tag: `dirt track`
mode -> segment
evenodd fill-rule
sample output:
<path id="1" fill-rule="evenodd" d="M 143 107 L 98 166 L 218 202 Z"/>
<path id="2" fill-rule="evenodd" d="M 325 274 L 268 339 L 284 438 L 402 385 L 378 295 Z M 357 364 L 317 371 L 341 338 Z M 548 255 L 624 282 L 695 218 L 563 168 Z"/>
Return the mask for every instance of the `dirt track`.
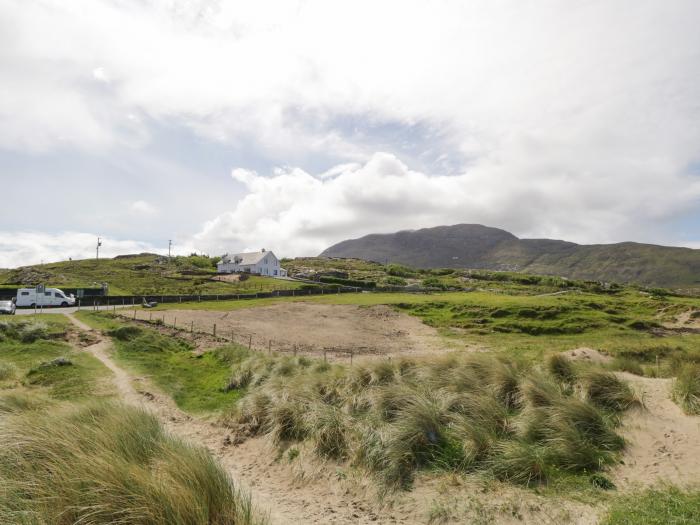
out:
<path id="1" fill-rule="evenodd" d="M 165 325 L 172 325 L 175 321 L 178 326 L 186 328 L 193 325 L 195 331 L 212 333 L 215 325 L 218 336 L 245 344 L 252 342 L 252 346 L 260 350 L 292 351 L 296 348 L 300 353 L 322 353 L 324 349 L 334 352 L 352 352 L 357 356 L 384 356 L 428 354 L 445 350 L 445 345 L 435 329 L 423 324 L 419 319 L 381 305 L 367 307 L 352 305 L 334 305 L 303 302 L 293 302 L 253 308 L 228 311 L 184 310 L 173 310 L 153 312 L 137 311 L 137 319 L 148 319 L 151 314 L 154 319 L 165 319 Z M 122 315 L 129 317 L 134 314 L 125 311 Z"/>

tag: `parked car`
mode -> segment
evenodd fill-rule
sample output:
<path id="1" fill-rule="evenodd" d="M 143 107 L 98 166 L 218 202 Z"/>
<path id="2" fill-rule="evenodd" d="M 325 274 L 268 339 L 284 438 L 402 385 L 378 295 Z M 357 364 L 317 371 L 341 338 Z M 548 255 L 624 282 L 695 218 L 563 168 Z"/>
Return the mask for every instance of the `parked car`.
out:
<path id="1" fill-rule="evenodd" d="M 18 307 L 51 306 L 61 306 L 66 307 L 75 305 L 76 301 L 75 297 L 71 294 L 67 295 L 61 290 L 56 288 L 45 288 L 44 292 L 37 295 L 36 288 L 19 288 L 17 294 L 17 300 L 16 304 Z"/>
<path id="2" fill-rule="evenodd" d="M 13 300 L 0 300 L 0 315 L 14 315 L 16 311 L 16 307 L 15 303 L 13 298 Z"/>

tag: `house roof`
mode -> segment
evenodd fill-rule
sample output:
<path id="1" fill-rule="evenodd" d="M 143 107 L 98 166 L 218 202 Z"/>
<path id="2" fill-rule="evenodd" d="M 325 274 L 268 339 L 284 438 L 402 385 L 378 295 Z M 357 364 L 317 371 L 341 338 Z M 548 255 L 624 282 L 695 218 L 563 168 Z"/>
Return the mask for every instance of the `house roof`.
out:
<path id="1" fill-rule="evenodd" d="M 222 263 L 228 263 L 233 262 L 236 258 L 241 260 L 237 263 L 240 265 L 252 265 L 256 264 L 262 260 L 267 254 L 272 252 L 266 251 L 261 251 L 257 252 L 252 252 L 232 254 L 225 254 L 222 258 Z"/>

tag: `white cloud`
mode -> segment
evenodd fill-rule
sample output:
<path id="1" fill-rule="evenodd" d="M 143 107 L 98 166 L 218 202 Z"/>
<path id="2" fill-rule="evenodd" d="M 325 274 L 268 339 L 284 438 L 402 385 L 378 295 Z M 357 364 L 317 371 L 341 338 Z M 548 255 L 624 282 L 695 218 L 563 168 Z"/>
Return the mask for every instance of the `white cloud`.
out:
<path id="1" fill-rule="evenodd" d="M 66 260 L 70 258 L 77 259 L 94 258 L 97 239 L 97 235 L 89 233 L 75 232 L 65 232 L 54 234 L 38 232 L 6 232 L 0 231 L 0 268 L 10 268 L 22 265 L 35 264 Z M 147 252 L 154 253 L 162 253 L 163 251 L 146 242 L 130 240 L 120 240 L 102 236 L 102 245 L 100 249 L 100 257 L 111 257 L 122 254 Z"/>
<path id="2" fill-rule="evenodd" d="M 144 215 L 151 216 L 157 214 L 158 212 L 157 208 L 149 202 L 142 200 L 138 200 L 131 203 L 130 202 L 129 209 L 133 214 L 138 215 Z"/>
<path id="3" fill-rule="evenodd" d="M 639 169 L 633 179 L 574 177 L 551 158 L 551 173 L 535 177 L 538 164 L 524 165 L 520 174 L 494 165 L 485 165 L 457 176 L 432 176 L 411 170 L 392 154 L 376 153 L 365 165 L 345 165 L 332 170 L 334 176 L 314 176 L 297 168 L 276 171 L 274 175 L 267 177 L 248 170 L 234 169 L 232 178 L 245 186 L 248 192 L 232 211 L 220 215 L 207 223 L 190 243 L 212 253 L 267 247 L 287 256 L 316 254 L 334 242 L 371 233 L 385 232 L 464 222 L 475 222 L 502 227 L 522 236 L 546 233 L 550 236 L 583 242 L 600 241 L 613 224 L 622 237 L 608 237 L 606 241 L 626 240 L 624 235 L 639 237 L 639 231 L 658 218 L 669 216 L 700 198 L 700 181 L 681 177 L 665 178 L 662 185 L 653 168 Z M 618 199 L 625 187 L 635 185 L 635 199 Z M 653 202 L 656 212 L 642 221 L 638 218 Z M 584 164 L 581 169 L 585 175 L 587 168 Z"/>
<path id="4" fill-rule="evenodd" d="M 328 157 L 342 165 L 315 176 L 290 167 L 268 177 L 237 170 L 233 177 L 250 192 L 243 200 L 208 223 L 196 241 L 211 247 L 231 243 L 250 248 L 278 245 L 291 254 L 317 251 L 332 241 L 369 232 L 465 221 L 506 227 L 521 235 L 547 236 L 597 242 L 645 237 L 664 242 L 657 224 L 699 206 L 697 165 L 700 160 L 700 70 L 698 66 L 700 4 L 695 1 L 653 2 L 597 0 L 575 4 L 554 1 L 380 2 L 358 0 L 351 2 L 233 2 L 150 0 L 40 0 L 36 2 L 6 0 L 0 6 L 0 149 L 31 153 L 66 149 L 91 155 L 108 153 L 116 145 L 137 151 L 150 141 L 149 123 L 192 130 L 205 140 L 238 145 L 252 143 L 281 166 L 299 153 Z M 406 159 L 413 156 L 439 167 L 447 157 L 457 157 L 462 169 L 412 171 L 390 156 L 378 155 L 367 127 L 391 124 L 381 147 Z M 393 130 L 415 127 L 423 134 L 416 143 L 392 136 Z M 205 184 L 192 199 L 206 200 Z M 166 209 L 148 195 L 148 205 Z"/>

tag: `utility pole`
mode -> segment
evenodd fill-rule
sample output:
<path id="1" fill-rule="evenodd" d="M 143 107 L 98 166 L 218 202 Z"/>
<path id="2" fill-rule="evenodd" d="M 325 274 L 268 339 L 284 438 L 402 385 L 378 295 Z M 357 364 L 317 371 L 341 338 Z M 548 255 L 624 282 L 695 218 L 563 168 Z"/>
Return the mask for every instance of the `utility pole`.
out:
<path id="1" fill-rule="evenodd" d="M 168 256 L 170 259 L 171 255 L 171 250 L 172 244 L 172 240 L 169 240 L 168 252 Z"/>
<path id="2" fill-rule="evenodd" d="M 101 239 L 98 235 L 96 247 L 96 260 L 99 260 L 99 248 L 101 247 L 102 243 Z"/>

